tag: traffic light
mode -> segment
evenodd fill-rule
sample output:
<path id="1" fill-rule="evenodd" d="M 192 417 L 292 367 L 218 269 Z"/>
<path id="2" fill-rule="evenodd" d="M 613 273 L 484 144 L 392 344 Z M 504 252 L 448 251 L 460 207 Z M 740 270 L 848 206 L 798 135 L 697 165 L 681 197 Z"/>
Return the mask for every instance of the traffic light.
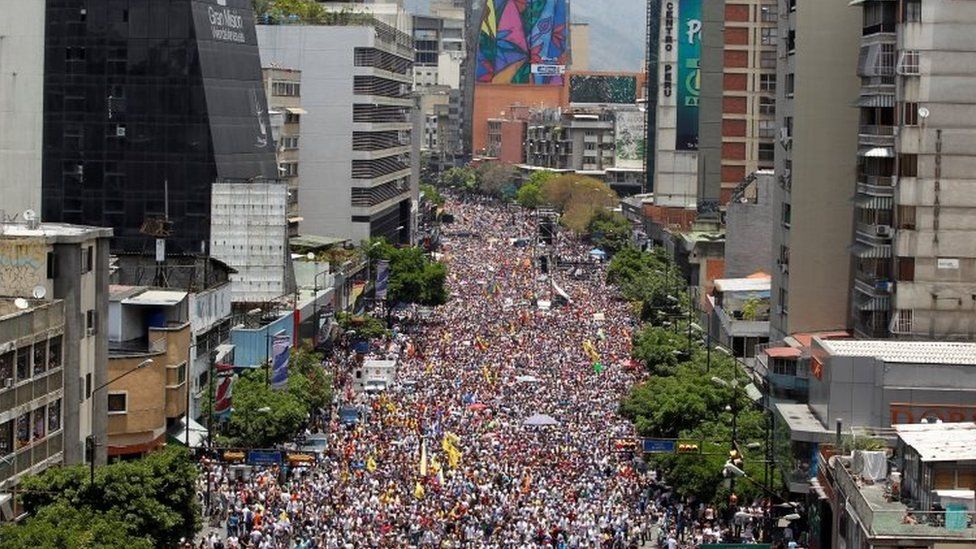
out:
<path id="1" fill-rule="evenodd" d="M 677 445 L 677 453 L 689 454 L 693 453 L 697 454 L 700 450 L 698 444 L 686 443 L 682 443 Z"/>

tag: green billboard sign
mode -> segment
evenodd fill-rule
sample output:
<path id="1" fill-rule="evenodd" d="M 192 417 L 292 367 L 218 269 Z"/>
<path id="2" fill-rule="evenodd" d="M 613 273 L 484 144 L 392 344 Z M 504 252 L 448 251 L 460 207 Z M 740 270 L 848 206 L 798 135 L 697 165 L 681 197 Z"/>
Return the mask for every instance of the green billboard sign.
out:
<path id="1" fill-rule="evenodd" d="M 699 100 L 701 79 L 700 67 L 702 18 L 701 13 L 701 0 L 680 0 L 678 12 L 679 25 L 678 29 L 677 97 L 676 150 L 693 151 L 698 149 Z"/>

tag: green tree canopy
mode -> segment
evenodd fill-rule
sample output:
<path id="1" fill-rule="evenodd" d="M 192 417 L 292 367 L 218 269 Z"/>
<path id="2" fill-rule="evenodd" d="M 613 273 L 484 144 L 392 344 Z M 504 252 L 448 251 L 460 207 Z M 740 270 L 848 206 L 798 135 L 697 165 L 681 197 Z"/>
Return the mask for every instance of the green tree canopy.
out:
<path id="1" fill-rule="evenodd" d="M 371 239 L 366 244 L 371 261 L 382 259 L 390 261 L 389 278 L 387 300 L 392 303 L 398 302 L 434 306 L 446 303 L 449 297 L 446 286 L 447 270 L 445 265 L 431 260 L 421 248 L 415 246 L 399 248 L 393 246 L 384 239 Z"/>
<path id="2" fill-rule="evenodd" d="M 584 234 L 591 220 L 598 211 L 615 206 L 618 201 L 617 195 L 603 182 L 593 178 L 573 174 L 569 174 L 548 179 L 542 186 L 543 195 L 546 203 L 552 205 L 562 213 L 561 223 L 578 234 Z"/>
<path id="3" fill-rule="evenodd" d="M 37 514 L 20 524 L 8 524 L 0 528 L 0 549 L 21 549 L 29 547 L 43 548 L 86 549 L 96 547 L 138 549 L 151 549 L 154 545 L 151 539 L 139 535 L 132 524 L 123 519 L 117 512 L 104 513 L 85 508 L 78 508 L 64 501 L 60 501 L 39 510 Z"/>
<path id="4" fill-rule="evenodd" d="M 479 190 L 484 193 L 493 196 L 505 198 L 509 198 L 515 194 L 515 167 L 511 164 L 503 162 L 486 162 L 479 165 L 476 171 L 476 175 Z"/>
<path id="5" fill-rule="evenodd" d="M 534 209 L 540 206 L 543 202 L 543 197 L 540 185 L 531 182 L 527 182 L 520 187 L 516 193 L 516 202 L 522 207 L 530 209 Z"/>
<path id="6" fill-rule="evenodd" d="M 192 537 L 200 526 L 199 519 L 200 511 L 196 496 L 196 469 L 186 449 L 178 446 L 168 446 L 139 460 L 119 462 L 96 469 L 95 484 L 89 484 L 88 466 L 50 468 L 40 475 L 24 477 L 20 489 L 24 508 L 30 514 L 45 518 L 37 527 L 43 532 L 43 522 L 53 520 L 44 510 L 64 506 L 78 510 L 93 521 L 90 527 L 102 532 L 106 522 L 95 521 L 99 514 L 118 513 L 106 516 L 110 524 L 113 516 L 123 520 L 128 528 L 118 530 L 121 535 L 129 533 L 147 538 L 154 545 L 174 545 L 183 537 Z M 64 526 L 69 529 L 89 521 L 87 517 L 75 523 L 72 517 Z"/>
<path id="7" fill-rule="evenodd" d="M 632 227 L 630 221 L 621 214 L 613 211 L 604 209 L 596 211 L 587 226 L 587 230 L 593 242 L 611 256 L 628 246 L 631 240 Z"/>
<path id="8" fill-rule="evenodd" d="M 424 197 L 437 206 L 443 206 L 445 202 L 445 198 L 443 196 L 433 185 L 425 184 L 420 185 L 420 191 L 423 193 Z"/>
<path id="9" fill-rule="evenodd" d="M 354 315 L 351 313 L 341 311 L 336 315 L 338 324 L 343 331 L 354 330 L 360 336 L 366 339 L 375 339 L 385 337 L 389 332 L 384 322 L 380 319 L 367 315 Z"/>
<path id="10" fill-rule="evenodd" d="M 478 181 L 474 169 L 467 167 L 454 167 L 442 172 L 438 180 L 438 184 L 444 187 L 460 189 L 471 191 L 476 189 L 478 185 Z"/>

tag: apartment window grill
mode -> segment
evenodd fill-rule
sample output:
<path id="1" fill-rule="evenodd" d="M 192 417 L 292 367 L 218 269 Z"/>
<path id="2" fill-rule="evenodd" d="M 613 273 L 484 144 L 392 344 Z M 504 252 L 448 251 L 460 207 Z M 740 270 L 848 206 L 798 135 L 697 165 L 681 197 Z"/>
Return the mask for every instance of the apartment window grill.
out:
<path id="1" fill-rule="evenodd" d="M 760 67 L 768 69 L 775 69 L 777 62 L 777 53 L 774 51 L 760 51 Z"/>
<path id="2" fill-rule="evenodd" d="M 299 136 L 283 136 L 281 139 L 281 148 L 284 150 L 293 150 L 298 149 Z"/>
<path id="3" fill-rule="evenodd" d="M 410 72 L 412 64 L 410 60 L 373 48 L 355 48 L 354 53 L 354 65 L 358 67 L 370 67 L 388 71 L 403 75 L 407 75 Z"/>
<path id="4" fill-rule="evenodd" d="M 778 6 L 775 4 L 761 6 L 761 21 L 766 22 L 776 22 L 778 15 Z"/>
<path id="5" fill-rule="evenodd" d="M 775 137 L 776 131 L 776 124 L 774 120 L 759 120 L 757 123 L 758 133 L 759 138 L 771 138 Z"/>
<path id="6" fill-rule="evenodd" d="M 279 167 L 279 172 L 282 177 L 293 177 L 298 176 L 298 162 L 282 162 Z"/>
<path id="7" fill-rule="evenodd" d="M 272 96 L 295 97 L 300 96 L 300 83 L 296 82 L 287 82 L 282 81 L 278 82 L 273 82 L 272 87 Z"/>
<path id="8" fill-rule="evenodd" d="M 352 177 L 356 179 L 368 179 L 375 178 L 405 170 L 410 169 L 410 165 L 397 157 L 388 157 L 384 158 L 367 160 L 352 160 Z"/>
<path id="9" fill-rule="evenodd" d="M 408 112 L 406 108 L 394 106 L 366 104 L 354 104 L 353 109 L 353 122 L 360 123 L 403 123 L 408 121 Z"/>
<path id="10" fill-rule="evenodd" d="M 372 151 L 398 147 L 409 145 L 409 136 L 402 137 L 398 131 L 382 131 L 380 132 L 353 132 L 353 150 L 358 151 Z"/>
<path id="11" fill-rule="evenodd" d="M 398 81 L 372 76 L 354 76 L 354 93 L 360 95 L 372 95 L 399 98 L 406 97 L 409 92 L 407 85 Z"/>
<path id="12" fill-rule="evenodd" d="M 904 309 L 900 309 L 895 312 L 895 317 L 892 322 L 895 333 L 908 334 L 913 332 L 913 310 Z"/>
<path id="13" fill-rule="evenodd" d="M 906 126 L 918 126 L 918 104 L 914 102 L 904 102 L 902 105 L 902 124 Z"/>
<path id="14" fill-rule="evenodd" d="M 920 74 L 919 65 L 919 52 L 916 50 L 906 50 L 901 53 L 898 63 L 897 74 L 905 76 L 916 76 Z"/>

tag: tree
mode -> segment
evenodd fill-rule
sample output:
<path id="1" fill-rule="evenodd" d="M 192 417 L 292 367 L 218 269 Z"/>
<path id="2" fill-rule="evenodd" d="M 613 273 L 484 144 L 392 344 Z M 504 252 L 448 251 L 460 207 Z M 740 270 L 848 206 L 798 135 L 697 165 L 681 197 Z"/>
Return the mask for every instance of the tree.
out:
<path id="1" fill-rule="evenodd" d="M 476 189 L 478 185 L 477 177 L 474 170 L 468 167 L 453 167 L 441 173 L 438 182 L 440 186 L 465 190 L 472 191 Z"/>
<path id="2" fill-rule="evenodd" d="M 438 190 L 432 185 L 424 184 L 420 186 L 420 191 L 423 193 L 424 197 L 436 206 L 443 206 L 445 202 L 444 198 Z"/>
<path id="3" fill-rule="evenodd" d="M 298 347 L 291 352 L 289 367 L 289 377 L 302 378 L 295 383 L 293 393 L 303 402 L 307 403 L 311 410 L 328 407 L 332 400 L 333 394 L 331 377 L 322 366 L 323 355 L 313 352 L 308 347 Z"/>
<path id="4" fill-rule="evenodd" d="M 247 370 L 235 380 L 233 390 L 233 408 L 227 421 L 222 424 L 221 430 L 225 445 L 233 446 L 259 448 L 271 447 L 288 440 L 298 433 L 311 411 L 311 404 L 305 400 L 310 392 L 308 379 L 301 375 L 294 375 L 289 370 L 288 390 L 272 389 L 267 382 L 267 372 L 262 369 Z M 209 405 L 204 405 L 204 413 L 208 413 Z"/>
<path id="5" fill-rule="evenodd" d="M 45 509 L 62 504 L 79 510 L 89 515 L 100 513 L 117 513 L 132 530 L 121 530 L 147 537 L 156 546 L 175 545 L 181 537 L 192 537 L 200 526 L 199 517 L 200 511 L 196 496 L 197 471 L 186 449 L 178 446 L 168 446 L 139 460 L 116 463 L 96 469 L 95 484 L 90 484 L 88 467 L 83 465 L 48 469 L 40 475 L 25 477 L 21 485 L 22 503 L 29 514 L 38 515 Z"/>
<path id="6" fill-rule="evenodd" d="M 546 182 L 558 177 L 558 173 L 547 170 L 539 170 L 533 172 L 525 183 L 535 184 L 541 188 Z"/>
<path id="7" fill-rule="evenodd" d="M 356 315 L 346 312 L 339 312 L 337 315 L 337 320 L 340 327 L 343 331 L 354 330 L 358 336 L 367 339 L 375 339 L 385 337 L 389 332 L 384 322 L 369 315 Z"/>
<path id="8" fill-rule="evenodd" d="M 621 214 L 610 210 L 597 210 L 586 227 L 593 242 L 611 256 L 628 246 L 631 240 L 632 227 L 630 221 Z"/>
<path id="9" fill-rule="evenodd" d="M 478 187 L 481 192 L 493 196 L 507 198 L 513 196 L 515 192 L 515 167 L 509 163 L 499 162 L 485 162 L 478 166 L 476 170 L 476 175 L 478 182 Z"/>
<path id="10" fill-rule="evenodd" d="M 277 21 L 297 21 L 305 23 L 321 23 L 325 20 L 326 12 L 322 5 L 314 0 L 252 0 L 255 15 L 260 18 L 267 17 Z"/>
<path id="11" fill-rule="evenodd" d="M 605 183 L 593 178 L 572 174 L 555 177 L 547 180 L 542 186 L 542 192 L 546 203 L 553 205 L 556 209 L 562 213 L 561 223 L 578 234 L 583 234 L 596 212 L 616 205 L 618 200 L 616 195 Z"/>
<path id="12" fill-rule="evenodd" d="M 521 206 L 528 209 L 535 209 L 543 203 L 543 197 L 541 187 L 537 184 L 530 181 L 521 186 L 516 193 L 516 202 Z"/>
<path id="13" fill-rule="evenodd" d="M 445 265 L 429 259 L 420 247 L 410 247 L 396 248 L 381 238 L 372 239 L 365 244 L 371 261 L 382 259 L 390 261 L 387 300 L 393 303 L 410 303 L 431 306 L 441 305 L 447 302 L 449 296 L 446 287 L 447 270 Z"/>
<path id="14" fill-rule="evenodd" d="M 632 351 L 632 357 L 640 361 L 648 371 L 657 376 L 669 376 L 675 374 L 678 365 L 685 353 L 686 340 L 677 335 L 663 328 L 647 325 L 634 335 Z"/>
<path id="15" fill-rule="evenodd" d="M 131 523 L 121 518 L 117 512 L 104 513 L 76 507 L 63 500 L 39 510 L 36 515 L 19 524 L 9 524 L 0 528 L 0 549 L 21 549 L 27 547 L 55 547 L 67 549 L 85 549 L 95 547 L 109 547 L 133 549 L 151 549 L 154 545 L 151 539 L 139 536 Z"/>

